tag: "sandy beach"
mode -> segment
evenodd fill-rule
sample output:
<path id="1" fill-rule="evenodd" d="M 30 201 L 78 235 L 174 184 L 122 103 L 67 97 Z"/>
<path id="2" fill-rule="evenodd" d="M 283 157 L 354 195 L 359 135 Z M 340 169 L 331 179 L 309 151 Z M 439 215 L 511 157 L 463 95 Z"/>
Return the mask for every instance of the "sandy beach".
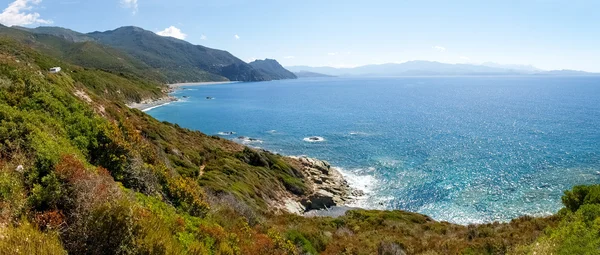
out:
<path id="1" fill-rule="evenodd" d="M 184 86 L 199 86 L 212 85 L 225 84 L 232 83 L 236 83 L 239 81 L 222 81 L 218 82 L 199 82 L 181 83 L 169 84 L 167 85 L 171 88 L 176 88 Z"/>
<path id="2" fill-rule="evenodd" d="M 178 100 L 177 99 L 177 98 L 170 96 L 169 96 L 157 99 L 151 99 L 143 100 L 142 102 L 138 103 L 131 103 L 127 104 L 128 107 L 138 109 L 142 111 L 147 111 L 151 109 L 165 105 Z"/>

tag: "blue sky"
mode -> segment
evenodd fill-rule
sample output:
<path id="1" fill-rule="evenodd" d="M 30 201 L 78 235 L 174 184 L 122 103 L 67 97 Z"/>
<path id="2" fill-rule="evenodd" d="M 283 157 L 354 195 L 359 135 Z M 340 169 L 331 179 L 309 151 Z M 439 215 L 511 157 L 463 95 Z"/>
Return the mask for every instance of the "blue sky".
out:
<path id="1" fill-rule="evenodd" d="M 228 51 L 246 61 L 257 58 L 275 58 L 286 66 L 299 65 L 349 67 L 358 65 L 403 62 L 411 60 L 427 60 L 451 63 L 471 63 L 494 62 L 506 64 L 530 64 L 543 69 L 573 69 L 600 72 L 600 1 L 572 0 L 568 1 L 550 0 L 497 1 L 491 0 L 465 1 L 428 1 L 374 0 L 366 1 L 310 0 L 298 1 L 194 0 L 3 0 L 0 9 L 6 8 L 0 15 L 0 23 L 8 25 L 20 24 L 30 27 L 45 25 L 66 27 L 81 32 L 104 31 L 127 25 L 133 25 L 154 31 L 181 37 L 190 42 Z"/>

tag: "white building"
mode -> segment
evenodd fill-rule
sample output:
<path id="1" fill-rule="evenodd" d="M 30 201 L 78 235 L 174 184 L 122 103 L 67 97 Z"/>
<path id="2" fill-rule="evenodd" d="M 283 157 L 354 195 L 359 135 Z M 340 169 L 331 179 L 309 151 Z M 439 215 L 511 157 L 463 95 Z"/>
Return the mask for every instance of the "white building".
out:
<path id="1" fill-rule="evenodd" d="M 61 67 L 52 67 L 54 68 L 50 68 L 49 71 L 51 73 L 59 73 L 61 71 Z"/>

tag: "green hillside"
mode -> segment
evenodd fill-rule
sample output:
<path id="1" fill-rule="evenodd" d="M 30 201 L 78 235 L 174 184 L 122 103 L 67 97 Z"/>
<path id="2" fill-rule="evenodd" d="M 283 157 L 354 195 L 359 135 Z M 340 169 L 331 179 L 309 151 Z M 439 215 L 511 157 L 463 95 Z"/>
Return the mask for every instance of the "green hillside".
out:
<path id="1" fill-rule="evenodd" d="M 14 28 L 26 31 L 37 34 L 43 34 L 52 35 L 66 40 L 72 42 L 82 42 L 93 41 L 94 39 L 86 35 L 66 28 L 56 27 L 40 27 L 34 28 L 16 27 L 12 27 Z"/>
<path id="2" fill-rule="evenodd" d="M 152 32 L 136 27 L 123 27 L 110 31 L 85 34 L 59 27 L 17 28 L 0 27 L 0 34 L 9 35 L 31 43 L 42 40 L 42 44 L 52 45 L 52 49 L 44 52 L 60 58 L 67 58 L 79 65 L 86 67 L 92 66 L 98 68 L 118 72 L 124 71 L 165 83 L 195 82 L 208 81 L 263 81 L 272 79 L 269 75 L 255 68 L 225 51 L 213 49 L 198 45 L 193 45 L 185 41 L 169 37 L 160 36 Z"/>
<path id="3" fill-rule="evenodd" d="M 123 73 L 136 76 L 141 79 L 154 81 L 162 83 L 166 80 L 166 76 L 160 72 L 152 68 L 141 61 L 132 57 L 124 52 L 91 41 L 79 42 L 72 42 L 56 36 L 48 34 L 39 34 L 28 31 L 37 31 L 41 28 L 27 30 L 11 28 L 0 25 L 0 35 L 11 38 L 51 56 L 64 60 L 82 67 L 98 69 L 118 74 Z M 55 31 L 64 31 L 67 29 L 57 28 L 52 28 L 40 31 L 50 32 Z"/>
<path id="4" fill-rule="evenodd" d="M 426 216 L 409 212 L 353 210 L 338 218 L 308 218 L 281 212 L 272 205 L 285 199 L 301 199 L 312 189 L 296 160 L 248 148 L 230 141 L 182 128 L 177 125 L 159 121 L 140 111 L 125 106 L 125 100 L 161 95 L 160 86 L 129 73 L 115 73 L 97 68 L 79 66 L 68 60 L 48 55 L 40 43 L 25 44 L 14 39 L 0 38 L 0 253 L 7 254 L 367 254 L 596 254 L 600 245 L 600 186 L 577 187 L 562 198 L 566 208 L 555 216 L 542 218 L 522 217 L 511 222 L 464 226 L 434 220 Z M 62 72 L 53 75 L 45 70 L 56 65 L 64 67 Z"/>
<path id="5" fill-rule="evenodd" d="M 99 42 L 122 50 L 139 59 L 151 66 L 157 68 L 164 70 L 172 70 L 178 72 L 177 76 L 169 75 L 167 79 L 171 82 L 178 82 L 195 81 L 199 75 L 207 72 L 212 74 L 221 76 L 233 81 L 260 81 L 269 80 L 264 75 L 228 52 L 191 44 L 185 41 L 170 37 L 159 36 L 153 32 L 136 27 L 123 27 L 115 30 L 103 32 L 96 32 L 88 34 Z M 205 79 L 221 80 L 216 77 L 206 76 Z"/>

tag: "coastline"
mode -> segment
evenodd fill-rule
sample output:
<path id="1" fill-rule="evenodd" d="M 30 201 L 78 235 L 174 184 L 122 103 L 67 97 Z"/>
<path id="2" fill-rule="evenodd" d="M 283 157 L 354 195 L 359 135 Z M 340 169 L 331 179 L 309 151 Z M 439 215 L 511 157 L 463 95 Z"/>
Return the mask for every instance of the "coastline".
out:
<path id="1" fill-rule="evenodd" d="M 178 99 L 172 96 L 167 96 L 162 98 L 154 99 L 150 99 L 142 100 L 141 102 L 137 103 L 136 102 L 125 104 L 130 108 L 132 108 L 140 110 L 144 112 L 152 109 L 166 105 L 167 105 L 173 102 L 178 101 Z"/>
<path id="2" fill-rule="evenodd" d="M 237 83 L 240 81 L 218 81 L 214 82 L 192 82 L 180 83 L 168 84 L 166 85 L 170 88 L 178 88 L 184 86 L 200 86 L 213 85 L 226 84 L 233 83 Z"/>
<path id="3" fill-rule="evenodd" d="M 223 81 L 221 82 L 197 82 L 181 83 L 167 84 L 168 88 L 167 96 L 155 99 L 146 99 L 139 102 L 132 102 L 125 104 L 130 108 L 138 109 L 144 112 L 163 106 L 170 104 L 170 103 L 178 101 L 179 99 L 173 96 L 169 95 L 171 93 L 180 88 L 184 86 L 199 86 L 216 85 L 223 84 L 236 83 L 239 81 Z"/>

